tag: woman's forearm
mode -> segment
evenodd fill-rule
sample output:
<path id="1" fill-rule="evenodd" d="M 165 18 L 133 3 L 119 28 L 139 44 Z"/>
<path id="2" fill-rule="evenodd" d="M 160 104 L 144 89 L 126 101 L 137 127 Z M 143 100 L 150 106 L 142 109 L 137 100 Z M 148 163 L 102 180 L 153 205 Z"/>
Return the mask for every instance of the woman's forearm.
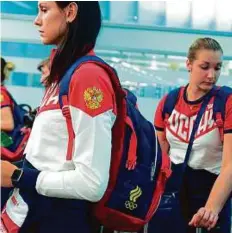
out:
<path id="1" fill-rule="evenodd" d="M 220 213 L 232 190 L 232 164 L 230 165 L 228 165 L 222 169 L 220 174 L 216 180 L 212 189 L 210 195 L 206 204 L 206 207 L 217 213 Z"/>

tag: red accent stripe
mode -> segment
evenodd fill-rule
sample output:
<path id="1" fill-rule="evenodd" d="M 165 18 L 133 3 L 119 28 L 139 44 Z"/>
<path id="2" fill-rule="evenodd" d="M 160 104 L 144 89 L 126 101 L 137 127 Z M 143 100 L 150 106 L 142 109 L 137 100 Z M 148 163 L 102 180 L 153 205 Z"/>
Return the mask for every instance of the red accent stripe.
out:
<path id="1" fill-rule="evenodd" d="M 130 140 L 128 155 L 128 157 L 127 161 L 126 166 L 129 170 L 133 170 L 135 168 L 136 164 L 137 156 L 136 157 L 137 145 L 137 138 L 135 130 L 133 126 L 133 124 L 130 118 L 128 117 L 126 117 L 126 121 L 127 125 L 129 125 L 132 131 L 131 137 Z"/>
<path id="2" fill-rule="evenodd" d="M 11 200 L 12 202 L 15 206 L 18 205 L 18 203 L 14 195 L 11 197 Z"/>
<path id="3" fill-rule="evenodd" d="M 62 112 L 66 120 L 66 122 L 68 133 L 68 144 L 66 156 L 66 160 L 71 160 L 72 158 L 73 148 L 75 136 L 72 124 L 70 111 L 68 102 L 68 98 L 67 95 L 63 95 L 65 96 L 62 96 L 63 107 L 62 108 Z"/>
<path id="4" fill-rule="evenodd" d="M 166 152 L 162 152 L 162 163 L 161 170 L 167 180 L 170 177 L 172 172 L 171 167 L 171 161 L 168 154 Z"/>
<path id="5" fill-rule="evenodd" d="M 4 232 L 9 233 L 18 233 L 20 228 L 20 227 L 13 222 L 10 218 L 6 211 L 5 210 L 2 214 L 1 219 L 2 220 L 1 223 L 1 229 L 2 229 L 6 230 L 2 232 L 6 233 Z"/>
<path id="6" fill-rule="evenodd" d="M 172 172 L 171 169 L 171 162 L 167 153 L 162 152 L 162 162 L 161 171 L 159 174 L 157 181 L 154 194 L 150 208 L 146 216 L 146 222 L 148 222 L 152 217 L 156 211 L 157 209 L 166 185 L 166 183 Z"/>

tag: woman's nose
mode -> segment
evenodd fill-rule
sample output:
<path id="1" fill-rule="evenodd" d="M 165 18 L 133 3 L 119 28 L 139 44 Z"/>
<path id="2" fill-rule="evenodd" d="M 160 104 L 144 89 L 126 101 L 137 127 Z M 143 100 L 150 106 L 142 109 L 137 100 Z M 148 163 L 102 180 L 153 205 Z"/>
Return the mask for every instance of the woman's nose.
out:
<path id="1" fill-rule="evenodd" d="M 39 26 L 41 26 L 41 20 L 39 16 L 40 15 L 37 15 L 34 21 L 34 25 Z"/>
<path id="2" fill-rule="evenodd" d="M 216 73 L 214 69 L 210 69 L 208 73 L 207 77 L 211 79 L 215 79 L 216 75 Z"/>

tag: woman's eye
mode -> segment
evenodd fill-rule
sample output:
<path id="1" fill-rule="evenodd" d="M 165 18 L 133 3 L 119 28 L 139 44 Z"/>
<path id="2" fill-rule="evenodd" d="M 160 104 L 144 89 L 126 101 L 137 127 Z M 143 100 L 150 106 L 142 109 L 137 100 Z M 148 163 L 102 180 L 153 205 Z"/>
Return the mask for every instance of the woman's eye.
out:
<path id="1" fill-rule="evenodd" d="M 201 66 L 201 69 L 206 70 L 208 69 L 208 66 Z"/>
<path id="2" fill-rule="evenodd" d="M 214 69 L 218 71 L 219 70 L 221 70 L 221 66 L 217 67 Z"/>
<path id="3" fill-rule="evenodd" d="M 48 10 L 44 7 L 41 7 L 40 11 L 41 9 L 41 12 L 46 13 L 47 11 Z"/>

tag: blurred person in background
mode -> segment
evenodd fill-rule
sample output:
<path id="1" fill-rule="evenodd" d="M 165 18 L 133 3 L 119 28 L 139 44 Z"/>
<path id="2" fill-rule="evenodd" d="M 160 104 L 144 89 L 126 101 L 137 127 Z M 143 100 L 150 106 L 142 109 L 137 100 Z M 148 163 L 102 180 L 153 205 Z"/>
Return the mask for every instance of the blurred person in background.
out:
<path id="1" fill-rule="evenodd" d="M 48 58 L 40 62 L 37 68 L 41 73 L 41 76 L 40 83 L 44 85 L 45 88 L 48 85 L 46 84 L 48 77 L 49 79 L 50 71 L 50 59 Z"/>
<path id="2" fill-rule="evenodd" d="M 4 58 L 1 57 L 1 85 L 0 102 L 1 110 L 0 108 L 1 114 L 1 119 L 0 123 L 1 127 L 1 147 L 4 146 L 9 146 L 13 143 L 11 139 L 8 135 L 8 133 L 12 132 L 15 126 L 14 123 L 14 118 L 13 113 L 14 103 L 8 91 L 4 85 L 5 80 L 9 77 L 10 73 L 10 72 L 14 70 L 14 64 L 10 62 L 6 62 Z M 1 188 L 1 210 L 9 197 L 9 194 L 12 189 L 13 188 Z"/>
<path id="3" fill-rule="evenodd" d="M 37 68 L 39 72 L 40 70 L 41 74 L 40 82 L 45 88 L 49 85 L 47 85 L 47 81 L 50 75 L 50 58 L 48 58 L 43 60 L 38 64 Z M 32 111 L 32 113 L 35 117 L 36 116 L 39 110 L 39 107 L 38 107 L 36 108 Z"/>
<path id="4" fill-rule="evenodd" d="M 3 228 L 11 232 L 30 233 L 28 232 L 51 233 L 87 233 L 91 232 L 88 213 L 89 209 L 89 203 L 99 201 L 103 196 L 108 184 L 111 155 L 111 144 L 112 130 L 116 117 L 116 107 L 115 96 L 108 73 L 102 68 L 95 64 L 89 63 L 84 64 L 74 72 L 72 79 L 70 83 L 68 104 L 75 136 L 75 147 L 71 158 L 67 158 L 68 136 L 66 121 L 61 111 L 58 98 L 60 81 L 65 73 L 76 60 L 86 55 L 94 55 L 94 48 L 101 25 L 101 15 L 99 3 L 95 1 L 81 1 L 77 2 L 63 1 L 38 1 L 39 12 L 35 20 L 35 25 L 39 27 L 40 36 L 43 43 L 56 45 L 57 49 L 53 50 L 51 56 L 51 71 L 49 76 L 46 80 L 46 91 L 33 126 L 30 138 L 25 151 L 26 157 L 23 169 L 19 169 L 10 163 L 3 161 L 1 165 L 2 187 L 15 187 L 13 195 L 8 201 L 5 209 L 2 214 Z M 91 90 L 97 90 L 97 94 L 102 98 L 95 100 L 93 95 L 90 101 L 84 93 L 91 94 Z M 94 105 L 90 103 L 100 101 Z"/>
<path id="5" fill-rule="evenodd" d="M 23 152 L 30 134 L 30 129 L 32 126 L 34 119 L 34 117 L 31 111 L 31 107 L 27 104 L 17 104 L 13 97 L 4 85 L 5 80 L 9 77 L 10 73 L 14 70 L 15 67 L 13 63 L 4 61 L 5 59 L 1 58 L 1 98 L 0 100 L 1 108 L 1 160 L 10 161 L 21 168 L 24 156 Z M 12 189 L 13 188 L 3 187 L 1 189 L 1 210 L 9 197 L 9 194 Z"/>
<path id="6" fill-rule="evenodd" d="M 14 105 L 9 93 L 9 92 L 4 85 L 4 82 L 8 77 L 10 73 L 10 72 L 14 70 L 14 66 L 13 63 L 9 62 L 6 62 L 4 58 L 1 57 L 1 97 L 0 101 L 1 107 L 1 131 L 6 131 L 8 132 L 13 130 L 14 126 L 14 121 L 12 109 L 13 109 L 13 105 Z"/>
<path id="7" fill-rule="evenodd" d="M 181 88 L 174 109 L 171 114 L 164 119 L 162 114 L 167 95 L 161 100 L 156 111 L 154 124 L 158 134 L 158 138 L 163 150 L 168 151 L 172 162 L 172 168 L 173 172 L 165 190 L 165 194 L 174 193 L 181 190 L 180 197 L 183 218 L 185 223 L 182 232 L 191 233 L 196 233 L 195 227 L 206 227 L 205 232 L 218 233 L 227 233 L 231 232 L 231 205 L 230 200 L 227 200 L 232 190 L 232 111 L 232 95 L 229 96 L 226 103 L 222 103 L 225 107 L 225 116 L 222 135 L 223 141 L 221 139 L 220 131 L 213 117 L 213 106 L 215 96 L 209 94 L 213 88 L 220 88 L 215 86 L 219 78 L 221 72 L 223 55 L 223 51 L 219 43 L 215 40 L 211 38 L 198 38 L 190 47 L 188 52 L 187 67 L 189 74 L 190 80 L 188 85 Z M 205 98 L 210 98 L 210 101 L 201 119 L 208 119 L 200 122 L 199 129 L 195 137 L 185 173 L 183 175 L 182 168 L 189 139 L 185 139 L 185 134 L 190 135 L 192 130 L 191 119 L 195 118 Z M 181 232 L 174 230 L 180 227 L 175 225 L 180 224 L 177 214 L 171 219 L 160 219 L 155 215 L 148 225 L 148 233 L 160 233 Z M 182 177 L 182 188 L 177 185 L 181 175 Z M 156 230 L 159 224 L 161 231 Z M 179 129 L 175 132 L 174 133 L 174 129 Z"/>

